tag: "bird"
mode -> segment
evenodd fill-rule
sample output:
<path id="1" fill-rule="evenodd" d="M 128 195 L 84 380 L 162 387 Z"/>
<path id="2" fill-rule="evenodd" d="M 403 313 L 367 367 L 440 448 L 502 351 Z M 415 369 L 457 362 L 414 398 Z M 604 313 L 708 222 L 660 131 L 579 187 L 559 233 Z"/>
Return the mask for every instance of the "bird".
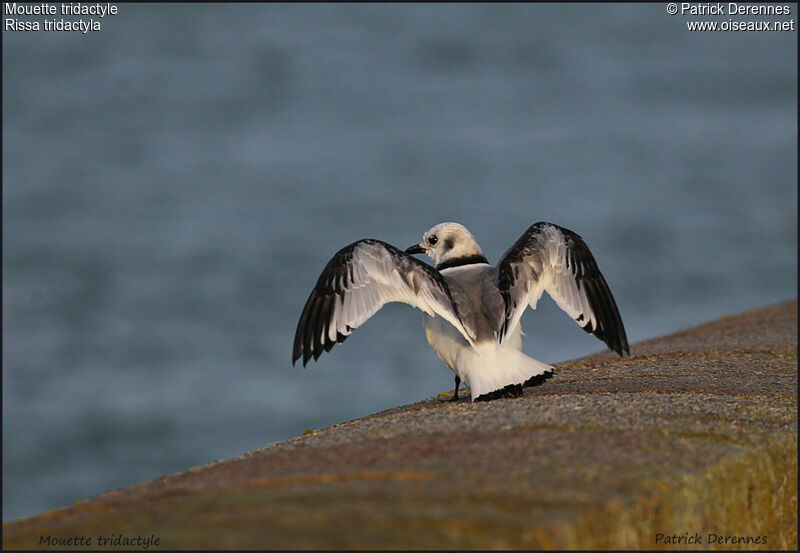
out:
<path id="1" fill-rule="evenodd" d="M 529 305 L 533 310 L 544 292 L 585 331 L 595 336 L 621 357 L 629 354 L 626 332 L 614 297 L 591 252 L 581 236 L 570 230 L 552 223 L 541 221 L 530 226 L 492 267 L 471 231 L 459 223 L 446 222 L 435 225 L 423 234 L 422 241 L 403 250 L 381 240 L 368 238 L 356 241 L 340 249 L 325 265 L 303 308 L 294 337 L 292 365 L 301 358 L 304 367 L 313 356 L 314 361 L 344 340 L 388 302 L 403 302 L 423 311 L 423 324 L 428 343 L 445 365 L 455 373 L 455 389 L 450 401 L 458 401 L 460 382 L 468 381 L 472 402 L 523 396 L 523 388 L 541 384 L 554 374 L 554 368 L 522 353 L 520 317 Z M 433 266 L 417 258 L 414 254 L 425 254 L 434 262 Z"/>

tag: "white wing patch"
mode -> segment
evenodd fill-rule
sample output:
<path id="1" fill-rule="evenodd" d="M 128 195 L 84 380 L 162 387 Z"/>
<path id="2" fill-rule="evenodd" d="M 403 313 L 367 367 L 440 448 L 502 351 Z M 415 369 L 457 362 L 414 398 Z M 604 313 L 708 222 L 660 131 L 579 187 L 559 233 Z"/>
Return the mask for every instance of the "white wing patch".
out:
<path id="1" fill-rule="evenodd" d="M 504 322 L 497 331 L 497 341 L 501 344 L 517 325 L 527 305 L 534 309 L 545 290 L 553 299 L 557 305 L 579 324 L 584 330 L 595 335 L 620 355 L 629 350 L 624 328 L 615 302 L 608 286 L 587 246 L 577 234 L 553 224 L 541 222 L 531 226 L 504 255 L 498 264 L 498 286 L 505 302 L 506 313 Z"/>
<path id="2" fill-rule="evenodd" d="M 296 330 L 293 353 L 293 363 L 302 356 L 304 366 L 312 356 L 316 361 L 323 351 L 329 351 L 336 343 L 340 343 L 388 302 L 402 302 L 422 310 L 430 316 L 441 316 L 451 324 L 471 343 L 475 338 L 475 329 L 460 319 L 446 283 L 438 271 L 389 244 L 376 240 L 366 239 L 354 243 L 340 250 L 327 264 L 306 303 Z"/>

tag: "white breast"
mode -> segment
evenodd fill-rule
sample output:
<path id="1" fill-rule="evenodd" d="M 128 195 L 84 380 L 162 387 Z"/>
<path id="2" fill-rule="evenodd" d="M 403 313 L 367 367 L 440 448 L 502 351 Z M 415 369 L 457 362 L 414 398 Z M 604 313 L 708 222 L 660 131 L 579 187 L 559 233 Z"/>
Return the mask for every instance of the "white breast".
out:
<path id="1" fill-rule="evenodd" d="M 428 342 L 441 360 L 463 380 L 469 379 L 466 369 L 468 365 L 472 367 L 477 359 L 497 349 L 495 333 L 502 320 L 503 312 L 503 302 L 495 283 L 495 269 L 487 264 L 473 264 L 441 270 L 448 284 L 460 317 L 470 320 L 477 332 L 475 347 L 471 346 L 451 324 L 439 317 L 424 316 L 424 325 Z M 521 330 L 507 341 L 507 347 L 519 351 L 521 347 Z"/>

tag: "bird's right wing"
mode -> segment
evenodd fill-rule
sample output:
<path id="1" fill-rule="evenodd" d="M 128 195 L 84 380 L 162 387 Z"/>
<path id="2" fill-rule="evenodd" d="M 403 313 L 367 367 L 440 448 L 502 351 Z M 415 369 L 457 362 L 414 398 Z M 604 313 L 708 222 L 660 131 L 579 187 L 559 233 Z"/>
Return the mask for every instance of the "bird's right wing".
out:
<path id="1" fill-rule="evenodd" d="M 497 340 L 501 344 L 516 326 L 528 304 L 534 309 L 544 290 L 554 299 L 558 306 L 577 322 L 587 332 L 593 334 L 621 356 L 629 351 L 625 330 L 615 300 L 588 247 L 578 234 L 552 223 L 540 222 L 531 226 L 504 255 L 498 263 L 497 284 L 505 304 L 505 317 L 497 332 Z"/>
<path id="2" fill-rule="evenodd" d="M 431 316 L 440 316 L 449 322 L 471 343 L 476 335 L 475 328 L 460 319 L 449 288 L 441 274 L 431 266 L 382 241 L 365 238 L 343 248 L 330 260 L 322 272 L 304 307 L 295 334 L 293 350 L 293 365 L 302 355 L 304 367 L 312 356 L 316 361 L 323 351 L 329 351 L 337 343 L 343 342 L 349 334 L 373 315 L 385 304 L 391 302 L 403 302 L 420 309 Z"/>

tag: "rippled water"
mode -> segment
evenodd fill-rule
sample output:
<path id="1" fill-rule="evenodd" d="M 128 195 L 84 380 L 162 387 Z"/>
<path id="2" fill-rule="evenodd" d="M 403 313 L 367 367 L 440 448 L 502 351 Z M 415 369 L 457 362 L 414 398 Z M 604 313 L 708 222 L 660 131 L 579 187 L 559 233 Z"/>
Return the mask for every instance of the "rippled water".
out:
<path id="1" fill-rule="evenodd" d="M 614 292 L 631 342 L 797 295 L 797 126 L 796 33 L 689 33 L 681 16 L 667 16 L 663 5 L 121 5 L 98 33 L 3 33 L 3 520 L 17 518 L 115 488 L 233 455 L 284 438 L 435 394 L 452 387 L 452 376 L 425 343 L 420 313 L 398 304 L 387 306 L 343 344 L 306 369 L 290 366 L 292 336 L 301 308 L 322 267 L 338 248 L 362 237 L 376 237 L 405 248 L 436 222 L 456 220 L 470 227 L 493 262 L 533 221 L 553 221 L 584 235 Z M 527 353 L 553 363 L 602 349 L 602 343 L 581 331 L 549 301 L 542 301 L 538 312 L 525 315 Z"/>

